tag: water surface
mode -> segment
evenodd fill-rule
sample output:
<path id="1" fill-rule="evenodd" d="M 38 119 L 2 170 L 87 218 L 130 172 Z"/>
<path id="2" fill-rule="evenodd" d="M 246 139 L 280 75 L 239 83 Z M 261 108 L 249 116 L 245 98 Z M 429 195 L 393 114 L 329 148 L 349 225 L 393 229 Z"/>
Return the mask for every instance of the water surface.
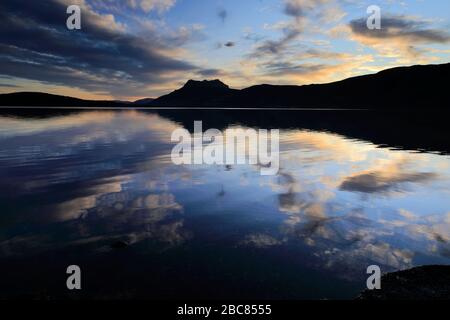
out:
<path id="1" fill-rule="evenodd" d="M 174 145 L 169 141 L 172 131 L 186 124 L 172 117 L 134 110 L 124 111 L 94 111 L 50 112 L 40 118 L 10 111 L 0 116 L 0 269 L 0 297 L 61 298 L 159 298 L 188 298 L 315 299 L 352 298 L 365 287 L 366 267 L 376 263 L 386 272 L 427 264 L 450 264 L 450 157 L 441 152 L 423 152 L 394 148 L 332 130 L 307 128 L 301 124 L 303 112 L 285 111 L 290 122 L 280 132 L 280 170 L 277 176 L 261 176 L 259 166 L 174 166 L 169 155 Z M 83 289 L 76 293 L 65 290 L 65 268 L 72 264 L 80 265 L 83 277 Z M 231 120 L 221 127 L 263 127 L 270 115 L 257 115 L 261 121 Z M 211 119 L 196 119 L 217 124 L 217 114 L 211 114 Z M 129 244 L 127 248 L 114 248 L 119 241 Z"/>

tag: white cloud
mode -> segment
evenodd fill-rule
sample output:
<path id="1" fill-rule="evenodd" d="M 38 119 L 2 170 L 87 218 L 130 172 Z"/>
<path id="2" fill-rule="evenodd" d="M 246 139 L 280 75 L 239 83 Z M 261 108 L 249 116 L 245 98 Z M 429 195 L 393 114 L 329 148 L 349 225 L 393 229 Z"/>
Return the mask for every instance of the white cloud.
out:
<path id="1" fill-rule="evenodd" d="M 140 7 L 143 11 L 148 12 L 154 10 L 159 12 L 163 12 L 168 10 L 174 6 L 176 2 L 176 0 L 127 0 L 128 5 L 134 8 Z"/>

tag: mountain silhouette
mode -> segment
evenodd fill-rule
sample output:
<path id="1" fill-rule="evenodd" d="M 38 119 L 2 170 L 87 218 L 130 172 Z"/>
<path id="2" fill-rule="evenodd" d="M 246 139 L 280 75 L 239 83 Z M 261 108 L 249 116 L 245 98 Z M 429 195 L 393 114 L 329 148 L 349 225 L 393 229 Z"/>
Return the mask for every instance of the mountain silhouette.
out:
<path id="1" fill-rule="evenodd" d="M 219 80 L 207 81 L 209 80 L 199 81 L 189 80 L 183 87 L 167 95 L 161 97 L 155 100 L 150 104 L 153 106 L 186 107 L 207 107 L 223 105 L 227 98 L 235 94 L 239 91 L 231 89 L 225 84 Z"/>
<path id="2" fill-rule="evenodd" d="M 65 96 L 36 92 L 15 92 L 17 93 L 0 94 L 0 106 L 8 106 L 15 107 L 19 106 L 30 107 L 119 107 L 130 106 L 130 102 L 122 101 L 92 100 L 86 100 Z"/>
<path id="3" fill-rule="evenodd" d="M 134 105 L 141 106 L 145 106 L 150 104 L 155 100 L 152 98 L 143 98 L 145 99 L 141 99 L 133 102 Z"/>
<path id="4" fill-rule="evenodd" d="M 219 80 L 189 81 L 181 88 L 156 99 L 147 98 L 133 102 L 84 100 L 70 97 L 54 95 L 44 93 L 22 92 L 6 94 L 0 94 L 0 106 L 30 106 L 53 107 L 57 106 L 80 107 L 187 107 L 191 108 L 202 107 L 249 108 L 306 108 L 355 109 L 440 109 L 447 108 L 450 104 L 450 96 L 448 92 L 448 82 L 450 78 L 450 63 L 437 65 L 423 65 L 388 69 L 375 74 L 360 76 L 326 84 L 316 84 L 299 86 L 291 85 L 272 85 L 266 84 L 253 86 L 239 90 L 231 88 Z"/>
<path id="5" fill-rule="evenodd" d="M 372 75 L 359 76 L 336 82 L 324 84 L 297 86 L 289 85 L 258 85 L 240 90 L 233 90 L 218 80 L 210 81 L 188 81 L 184 87 L 169 94 L 161 97 L 150 103 L 154 106 L 179 107 L 241 107 L 275 108 L 279 107 L 316 108 L 347 108 L 351 109 L 364 108 L 373 109 L 398 108 L 443 108 L 449 106 L 450 98 L 447 89 L 450 76 L 450 62 L 449 64 L 403 67 L 388 69 Z"/>

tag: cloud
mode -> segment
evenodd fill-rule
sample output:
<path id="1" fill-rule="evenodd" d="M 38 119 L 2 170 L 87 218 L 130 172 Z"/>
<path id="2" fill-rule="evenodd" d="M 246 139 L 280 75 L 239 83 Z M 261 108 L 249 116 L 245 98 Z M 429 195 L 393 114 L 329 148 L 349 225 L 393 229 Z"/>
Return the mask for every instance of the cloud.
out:
<path id="1" fill-rule="evenodd" d="M 143 11 L 147 12 L 151 12 L 149 11 L 155 10 L 161 13 L 168 10 L 175 5 L 176 1 L 177 0 L 127 0 L 126 2 L 128 5 L 134 9 L 140 7 Z"/>
<path id="2" fill-rule="evenodd" d="M 385 177 L 382 172 L 370 172 L 347 178 L 340 186 L 341 190 L 350 191 L 354 191 L 366 193 L 372 193 L 385 192 L 394 189 L 400 188 L 401 184 L 408 183 L 418 183 L 430 181 L 436 176 L 431 173 L 409 173 L 401 174 L 389 177 L 390 176 Z"/>
<path id="3" fill-rule="evenodd" d="M 265 234 L 250 234 L 243 240 L 239 243 L 243 246 L 246 246 L 260 248 L 267 248 L 280 245 L 282 244 L 282 241 L 278 240 L 275 238 L 269 235 Z"/>
<path id="4" fill-rule="evenodd" d="M 415 254 L 411 250 L 395 248 L 391 244 L 379 241 L 381 242 L 375 243 L 362 242 L 357 248 L 339 253 L 337 259 L 352 261 L 363 258 L 389 268 L 394 269 L 398 269 L 411 268 Z"/>
<path id="5" fill-rule="evenodd" d="M 12 84 L 0 83 L 0 87 L 13 88 L 17 88 L 18 86 L 14 84 Z"/>
<path id="6" fill-rule="evenodd" d="M 302 64 L 298 65 L 290 62 L 276 62 L 274 63 L 270 63 L 266 65 L 269 73 L 273 75 L 285 75 L 289 74 L 300 75 L 315 74 L 328 67 L 327 65 L 317 64 Z"/>
<path id="7" fill-rule="evenodd" d="M 382 16 L 382 29 L 369 30 L 366 25 L 366 18 L 362 18 L 353 20 L 349 23 L 350 34 L 354 40 L 366 46 L 372 47 L 384 56 L 396 58 L 400 59 L 405 56 L 410 59 L 419 57 L 426 53 L 426 50 L 417 46 L 428 44 L 446 44 L 450 42 L 450 35 L 447 31 L 434 28 L 430 22 L 419 18 L 400 15 L 386 14 Z"/>
<path id="8" fill-rule="evenodd" d="M 382 18 L 382 28 L 379 30 L 371 30 L 366 27 L 366 19 L 363 18 L 351 21 L 350 26 L 353 33 L 362 35 L 368 38 L 379 39 L 397 38 L 404 39 L 412 43 L 446 43 L 450 41 L 450 36 L 446 31 L 428 28 L 428 23 L 424 21 L 403 16 L 388 16 Z"/>
<path id="9" fill-rule="evenodd" d="M 283 13 L 290 18 L 288 21 L 281 21 L 275 24 L 265 26 L 266 29 L 281 31 L 282 35 L 277 39 L 269 39 L 257 42 L 248 58 L 258 60 L 258 68 L 262 71 L 265 76 L 272 78 L 283 76 L 284 83 L 293 83 L 317 81 L 321 82 L 330 81 L 330 74 L 336 72 L 341 75 L 340 70 L 345 71 L 347 77 L 348 70 L 355 69 L 356 63 L 351 61 L 344 63 L 316 62 L 310 61 L 306 63 L 299 63 L 300 60 L 313 59 L 323 59 L 334 60 L 348 58 L 342 54 L 311 48 L 305 50 L 308 46 L 308 36 L 319 31 L 316 26 L 317 20 L 324 24 L 332 23 L 340 20 L 346 15 L 340 8 L 337 1 L 331 0 L 285 0 L 283 3 Z M 315 22 L 314 26 L 311 21 Z M 359 56 L 356 61 L 360 60 Z"/>
<path id="10" fill-rule="evenodd" d="M 266 26 L 266 28 L 278 30 L 282 31 L 282 35 L 279 39 L 275 40 L 270 39 L 258 44 L 251 55 L 254 58 L 259 58 L 272 55 L 272 56 L 276 55 L 280 56 L 288 50 L 293 41 L 294 41 L 304 32 L 307 21 L 306 20 L 307 15 L 318 10 L 319 6 L 329 1 L 327 0 L 314 1 L 312 0 L 285 0 L 283 6 L 284 4 L 283 12 L 292 19 L 289 21 L 283 21 L 271 26 Z"/>
<path id="11" fill-rule="evenodd" d="M 276 40 L 267 40 L 257 46 L 251 56 L 257 58 L 264 57 L 268 55 L 280 55 L 286 50 L 293 40 L 297 39 L 301 32 L 298 28 L 291 26 L 286 26 L 283 31 L 283 35 L 280 39 Z"/>
<path id="12" fill-rule="evenodd" d="M 74 1 L 50 0 L 37 2 L 4 0 L 0 4 L 0 18 L 5 23 L 0 32 L 0 62 L 2 66 L 1 75 L 40 81 L 44 83 L 80 88 L 92 92 L 108 93 L 113 96 L 123 97 L 149 94 L 149 85 L 167 82 L 182 74 L 200 72 L 200 68 L 182 59 L 179 46 L 198 37 L 198 27 L 194 26 L 190 28 L 184 27 L 163 36 L 148 31 L 143 35 L 129 33 L 126 25 L 117 21 L 113 15 L 96 13 L 85 1 L 78 1 L 82 8 L 82 31 L 68 31 L 65 25 L 66 17 L 66 4 Z"/>
<path id="13" fill-rule="evenodd" d="M 315 22 L 319 21 L 323 23 L 327 24 L 339 21 L 347 14 L 340 8 L 339 1 L 333 0 L 285 0 L 284 5 L 283 12 L 287 15 L 294 18 L 299 22 L 300 20 L 308 18 L 313 18 Z"/>
<path id="14" fill-rule="evenodd" d="M 226 9 L 222 8 L 221 8 L 217 11 L 217 15 L 224 24 L 228 16 L 228 11 Z"/>
<path id="15" fill-rule="evenodd" d="M 297 18 L 305 17 L 307 14 L 315 9 L 319 6 L 327 3 L 331 1 L 327 0 L 285 0 L 284 3 L 284 13 L 287 15 Z"/>
<path id="16" fill-rule="evenodd" d="M 432 181 L 438 178 L 438 174 L 431 172 L 414 172 L 407 169 L 408 160 L 401 158 L 387 163 L 381 162 L 379 166 L 352 175 L 345 178 L 340 185 L 340 189 L 346 191 L 358 192 L 370 194 L 373 193 L 384 193 L 392 191 L 404 191 L 408 183 L 424 183 Z"/>
<path id="17" fill-rule="evenodd" d="M 276 81 L 281 84 L 280 79 L 286 84 L 292 83 L 299 84 L 325 83 L 353 76 L 364 70 L 364 65 L 374 59 L 369 55 L 362 55 L 348 56 L 344 54 L 337 53 L 332 57 L 333 52 L 326 53 L 325 51 L 317 54 L 305 53 L 301 53 L 285 59 L 275 59 L 262 62 L 257 65 L 263 73 L 263 81 L 270 82 Z M 307 59 L 321 59 L 324 61 L 312 61 Z M 330 54 L 330 59 L 325 57 Z M 332 59 L 336 61 L 329 61 Z"/>
<path id="18" fill-rule="evenodd" d="M 226 75 L 227 74 L 223 71 L 219 69 L 216 69 L 213 68 L 209 69 L 202 69 L 197 73 L 203 77 L 210 78 L 219 78 L 222 76 Z"/>
<path id="19" fill-rule="evenodd" d="M 217 43 L 216 48 L 219 49 L 224 47 L 226 48 L 230 48 L 235 46 L 236 44 L 236 43 L 232 41 L 227 41 L 229 42 L 221 43 L 222 42 Z"/>

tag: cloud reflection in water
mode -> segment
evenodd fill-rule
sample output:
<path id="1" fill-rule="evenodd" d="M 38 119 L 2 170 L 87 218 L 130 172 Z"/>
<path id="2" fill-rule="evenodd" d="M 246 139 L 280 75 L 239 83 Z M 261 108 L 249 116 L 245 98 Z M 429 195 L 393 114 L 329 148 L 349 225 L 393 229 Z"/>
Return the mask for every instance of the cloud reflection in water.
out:
<path id="1" fill-rule="evenodd" d="M 231 248 L 254 248 L 272 253 L 283 247 L 291 248 L 308 259 L 301 262 L 314 268 L 340 270 L 339 276 L 350 279 L 365 266 L 375 263 L 383 266 L 385 270 L 406 268 L 421 263 L 449 263 L 450 205 L 449 157 L 391 150 L 331 133 L 295 129 L 281 130 L 280 173 L 273 177 L 260 177 L 257 166 L 203 166 L 172 166 L 170 135 L 180 125 L 154 114 L 138 112 L 94 111 L 69 114 L 45 119 L 0 117 L 0 143 L 1 203 L 4 210 L 1 222 L 0 256 L 26 255 L 73 246 L 87 245 L 95 251 L 107 249 L 113 241 L 123 241 L 132 246 L 152 241 L 160 251 L 188 244 L 194 239 L 205 246 L 227 246 Z"/>

